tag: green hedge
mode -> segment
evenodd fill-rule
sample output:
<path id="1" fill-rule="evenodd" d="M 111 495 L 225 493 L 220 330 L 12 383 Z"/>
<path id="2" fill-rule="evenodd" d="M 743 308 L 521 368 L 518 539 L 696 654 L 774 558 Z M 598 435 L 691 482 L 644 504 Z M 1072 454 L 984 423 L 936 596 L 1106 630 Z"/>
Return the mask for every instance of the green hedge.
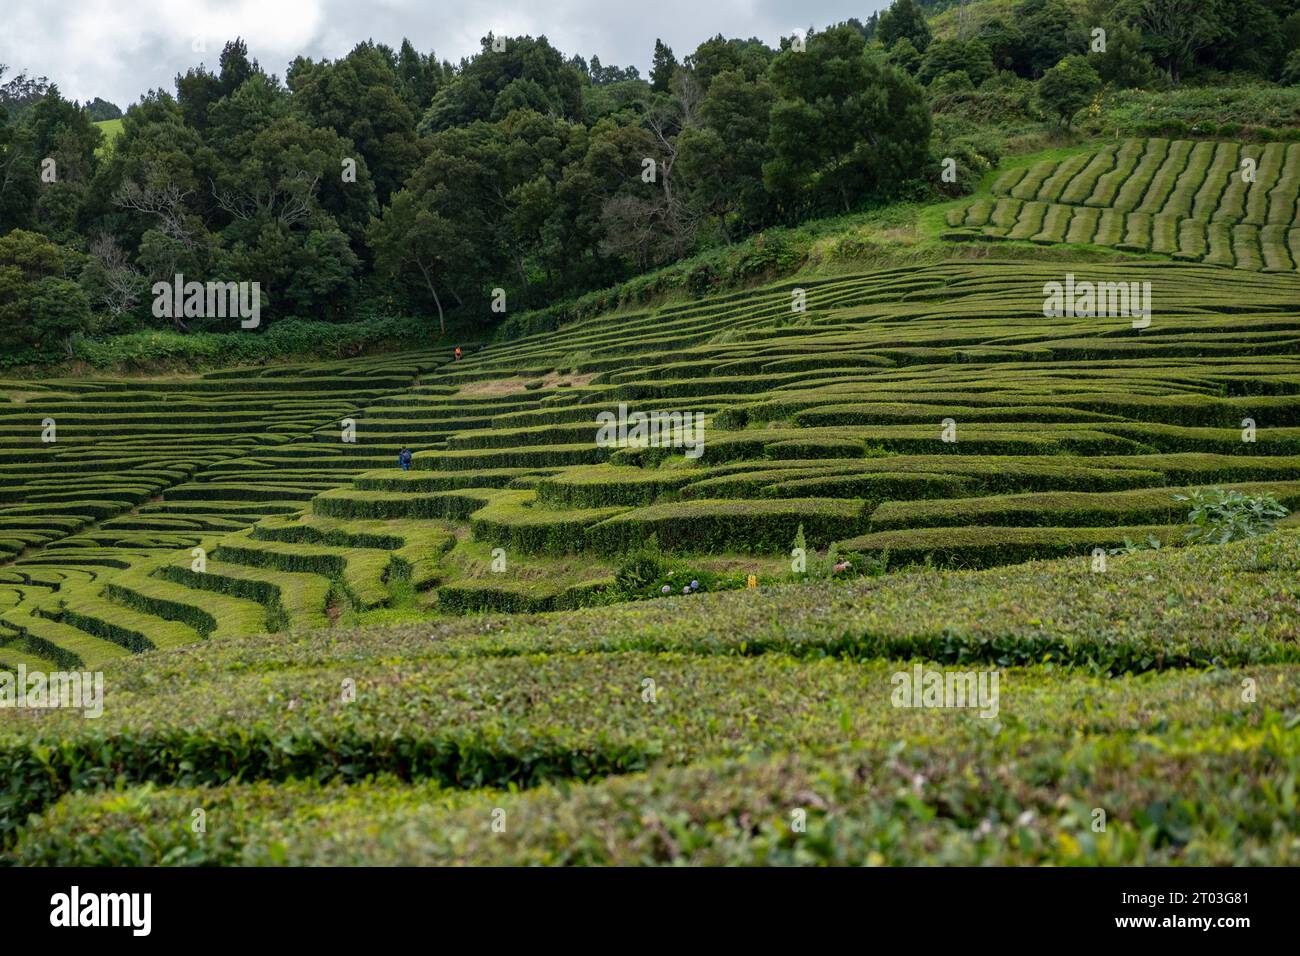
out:
<path id="1" fill-rule="evenodd" d="M 872 530 L 972 525 L 1044 526 L 1052 527 L 1162 524 L 1183 525 L 1188 509 L 1186 502 L 1175 500 L 1175 495 L 1188 493 L 1189 488 L 1144 489 L 1104 493 L 1056 492 L 954 499 L 943 501 L 888 501 L 878 507 L 871 516 Z M 1277 482 L 1228 486 L 1250 494 L 1272 493 L 1285 505 L 1293 507 L 1300 502 L 1300 483 Z"/>
<path id="2" fill-rule="evenodd" d="M 695 475 L 690 472 L 651 470 L 610 465 L 595 465 L 556 474 L 541 479 L 536 486 L 538 500 L 552 507 L 596 507 L 649 505 L 665 493 L 676 491 L 695 480 Z"/>
<path id="3" fill-rule="evenodd" d="M 952 475 L 921 472 L 882 472 L 872 474 L 798 478 L 777 482 L 764 487 L 762 492 L 766 497 L 785 498 L 815 497 L 830 498 L 853 498 L 870 500 L 956 498 L 969 493 L 969 487 L 961 478 Z"/>
<path id="4" fill-rule="evenodd" d="M 846 537 L 866 527 L 862 501 L 806 498 L 763 501 L 703 500 L 660 504 L 637 509 L 587 528 L 586 545 L 601 553 L 617 553 L 638 547 L 653 533 L 665 551 L 708 553 L 731 552 L 753 553 L 789 551 L 801 524 L 810 547 L 821 547 L 837 538 Z"/>
<path id="5" fill-rule="evenodd" d="M 582 551 L 586 545 L 586 532 L 589 527 L 619 514 L 627 509 L 620 507 L 553 510 L 538 505 L 533 491 L 503 492 L 470 517 L 470 528 L 476 540 L 491 542 L 512 551 L 528 554 L 557 554 Z"/>
<path id="6" fill-rule="evenodd" d="M 890 567 L 898 567 L 930 561 L 940 566 L 978 568 L 1068 556 L 1088 557 L 1093 549 L 1119 547 L 1128 539 L 1144 543 L 1151 535 L 1167 542 L 1182 539 L 1181 529 L 1155 525 L 1094 528 L 1068 527 L 944 527 L 912 528 L 875 532 L 839 541 L 840 550 L 888 554 Z"/>
<path id="7" fill-rule="evenodd" d="M 1293 851 L 1271 831 L 1277 825 L 1294 828 L 1297 816 L 1275 784 L 1300 772 L 1296 735 L 1276 732 L 1284 719 L 1271 707 L 1256 732 L 1235 724 L 1227 733 L 1177 725 L 1158 733 L 1159 746 L 1137 745 L 1122 735 L 1039 740 L 1022 730 L 1004 731 L 1004 737 L 941 748 L 908 745 L 890 753 L 859 747 L 834 755 L 790 754 L 724 761 L 572 787 L 547 785 L 522 794 L 468 796 L 385 780 L 363 790 L 305 783 L 197 788 L 134 788 L 115 794 L 76 794 L 52 808 L 21 836 L 12 858 L 24 866 L 289 865 L 703 865 L 1288 865 Z M 501 841 L 481 823 L 499 805 L 508 819 L 533 821 L 516 839 Z M 207 833 L 190 831 L 190 811 L 198 805 L 208 808 Z M 791 807 L 804 807 L 807 815 L 802 832 L 790 827 Z M 1092 828 L 1094 804 L 1106 810 L 1108 826 L 1099 833 Z M 927 783 L 918 793 L 899 790 L 902 777 Z M 1199 773 L 1188 775 L 1185 750 L 1197 750 Z M 1166 798 L 1172 789 L 1181 795 L 1171 817 Z M 1206 689 L 1179 675 L 1189 692 Z M 660 825 L 646 827 L 647 813 Z"/>
<path id="8" fill-rule="evenodd" d="M 114 703 L 97 722 L 53 711 L 37 735 L 0 728 L 0 846 L 10 842 L 29 815 L 68 793 L 137 783 L 215 785 L 238 781 L 312 779 L 359 782 L 377 774 L 394 774 L 408 780 L 429 779 L 451 787 L 533 786 L 552 779 L 583 779 L 644 769 L 659 762 L 678 763 L 709 754 L 743 753 L 756 746 L 786 748 L 835 745 L 849 731 L 868 739 L 884 739 L 881 717 L 892 710 L 879 673 L 841 661 L 801 662 L 774 656 L 752 660 L 628 654 L 569 658 L 531 657 L 474 661 L 442 659 L 413 660 L 397 674 L 376 660 L 288 673 L 221 674 L 170 688 L 174 706 L 160 710 L 150 692 L 115 691 Z M 642 680 L 650 673 L 662 687 L 662 706 L 646 707 L 642 700 Z M 356 705 L 340 700 L 344 677 L 356 682 Z M 592 695 L 604 696 L 599 721 L 592 721 Z M 944 722 L 932 713 L 918 715 L 941 730 Z M 803 704 L 814 696 L 821 705 L 807 713 Z"/>
<path id="9" fill-rule="evenodd" d="M 464 520 L 489 502 L 499 492 L 492 489 L 457 489 L 444 492 L 423 494 L 398 492 L 366 491 L 350 488 L 324 492 L 312 499 L 312 512 L 320 516 L 345 519 L 383 519 L 406 518 Z"/>
<path id="10" fill-rule="evenodd" d="M 468 584 L 440 586 L 437 590 L 439 610 L 447 613 L 460 614 L 487 612 L 510 613 L 539 613 L 578 608 L 590 603 L 615 583 L 611 579 L 568 586 L 555 593 L 537 593 L 510 588 Z"/>

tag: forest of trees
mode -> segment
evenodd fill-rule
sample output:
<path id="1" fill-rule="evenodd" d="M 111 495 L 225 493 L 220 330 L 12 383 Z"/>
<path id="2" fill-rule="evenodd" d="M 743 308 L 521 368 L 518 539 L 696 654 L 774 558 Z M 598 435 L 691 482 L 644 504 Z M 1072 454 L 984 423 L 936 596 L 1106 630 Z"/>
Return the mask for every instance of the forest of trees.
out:
<path id="1" fill-rule="evenodd" d="M 932 104 L 940 93 L 1034 83 L 1044 114 L 1063 124 L 1100 88 L 1170 86 L 1231 70 L 1259 82 L 1300 83 L 1300 0 L 1021 0 L 1008 18 L 989 18 L 949 39 L 934 40 L 925 16 L 952 4 L 899 0 L 881 15 L 767 43 L 715 36 L 682 57 L 657 41 L 649 74 L 561 53 L 543 37 L 484 38 L 480 53 L 453 65 L 404 41 L 397 50 L 368 40 L 337 60 L 294 59 L 282 77 L 265 70 L 239 38 L 226 44 L 215 67 L 196 66 L 128 107 L 110 149 L 95 122 L 120 115 L 111 102 L 68 102 L 53 83 L 0 71 L 0 349 L 55 353 L 76 334 L 104 335 L 155 327 L 198 328 L 201 323 L 153 317 L 149 289 L 178 273 L 200 281 L 258 281 L 268 321 L 291 317 L 334 320 L 402 313 L 499 319 L 488 306 L 500 288 L 511 313 L 581 293 L 770 227 L 850 211 L 936 188 Z M 1107 31 L 1106 50 L 1089 49 L 1097 26 Z"/>

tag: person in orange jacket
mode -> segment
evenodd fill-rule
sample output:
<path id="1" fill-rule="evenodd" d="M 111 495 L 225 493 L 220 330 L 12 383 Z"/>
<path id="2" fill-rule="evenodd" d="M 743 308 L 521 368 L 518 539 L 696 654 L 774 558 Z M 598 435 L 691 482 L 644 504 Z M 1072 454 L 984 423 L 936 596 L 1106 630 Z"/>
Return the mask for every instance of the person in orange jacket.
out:
<path id="1" fill-rule="evenodd" d="M 456 360 L 460 360 L 462 357 L 462 350 L 460 346 L 456 346 L 454 351 L 454 355 Z"/>

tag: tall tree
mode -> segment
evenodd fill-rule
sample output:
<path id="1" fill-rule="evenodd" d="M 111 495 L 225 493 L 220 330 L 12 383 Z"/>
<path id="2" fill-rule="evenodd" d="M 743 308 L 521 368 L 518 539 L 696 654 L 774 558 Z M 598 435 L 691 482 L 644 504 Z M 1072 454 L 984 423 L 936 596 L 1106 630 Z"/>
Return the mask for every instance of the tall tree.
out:
<path id="1" fill-rule="evenodd" d="M 1045 73 L 1038 83 L 1038 94 L 1040 102 L 1046 112 L 1056 117 L 1062 126 L 1069 127 L 1074 116 L 1089 103 L 1101 86 L 1101 81 L 1097 73 L 1084 56 L 1075 54 L 1064 58 Z"/>
<path id="2" fill-rule="evenodd" d="M 37 205 L 37 222 L 42 230 L 62 242 L 75 242 L 78 217 L 96 169 L 96 152 L 104 136 L 83 108 L 61 96 L 57 86 L 50 86 L 46 96 L 32 106 L 25 123 L 32 133 L 32 147 L 36 158 L 53 176 L 47 180 L 43 171 Z"/>
<path id="3" fill-rule="evenodd" d="M 773 62 L 771 78 L 778 98 L 771 111 L 769 143 L 775 157 L 764 166 L 765 182 L 785 202 L 787 214 L 797 209 L 851 210 L 856 204 L 893 193 L 904 182 L 915 179 L 927 161 L 931 119 L 922 88 L 909 77 L 865 55 L 865 43 L 858 31 L 842 26 L 810 37 L 805 52 L 786 51 Z"/>
<path id="4" fill-rule="evenodd" d="M 1151 50 L 1156 60 L 1164 65 L 1171 82 L 1177 86 L 1183 71 L 1193 63 L 1196 55 L 1221 35 L 1220 0 L 1130 0 L 1128 9 L 1135 23 L 1148 38 Z"/>
<path id="5" fill-rule="evenodd" d="M 396 193 L 381 218 L 374 221 L 370 231 L 370 243 L 375 253 L 377 271 L 395 279 L 415 274 L 420 278 L 437 311 L 440 332 L 446 334 L 445 312 L 439 289 L 445 294 L 450 290 L 448 284 L 456 269 L 464 267 L 472 251 L 459 224 L 430 208 L 421 192 L 420 183 L 411 188 L 405 188 Z"/>
<path id="6" fill-rule="evenodd" d="M 678 65 L 672 49 L 663 43 L 661 39 L 656 39 L 650 76 L 652 88 L 658 93 L 667 93 L 669 89 L 669 83 Z"/>
<path id="7" fill-rule="evenodd" d="M 0 100 L 0 236 L 11 229 L 30 226 L 34 219 L 39 183 L 36 153 L 30 129 L 13 121 L 4 100 Z M 4 76 L 7 67 L 0 63 L 0 81 Z"/>
<path id="8" fill-rule="evenodd" d="M 404 38 L 397 59 L 395 69 L 401 95 L 415 117 L 420 117 L 430 104 L 444 80 L 444 67 L 436 59 L 433 53 L 420 54 L 409 40 Z"/>
<path id="9" fill-rule="evenodd" d="M 771 85 L 764 76 L 750 82 L 737 70 L 721 72 L 715 77 L 699 108 L 702 126 L 685 129 L 679 136 L 681 174 L 691 194 L 691 201 L 716 221 L 725 241 L 729 244 L 737 233 L 760 225 L 766 218 L 769 198 L 763 184 L 763 165 L 771 156 L 768 138 L 769 115 L 775 98 Z"/>
<path id="10" fill-rule="evenodd" d="M 480 120 L 502 119 L 511 110 L 525 107 L 571 120 L 581 119 L 582 78 L 578 69 L 558 52 L 545 37 L 522 37 L 500 38 L 501 51 L 493 48 L 494 37 L 483 38 L 481 51 L 463 64 L 456 77 L 439 91 L 420 123 L 421 132 L 436 132 Z"/>
<path id="11" fill-rule="evenodd" d="M 1014 48 L 1015 69 L 1022 76 L 1037 78 L 1061 60 L 1070 50 L 1070 32 L 1073 22 L 1073 15 L 1063 0 L 1023 0 L 1014 8 L 1013 21 L 1016 26 L 1017 41 Z"/>
<path id="12" fill-rule="evenodd" d="M 303 58 L 296 59 L 288 72 L 288 85 L 293 94 L 293 106 L 311 125 L 332 127 L 342 137 L 351 141 L 364 159 L 373 179 L 378 200 L 382 203 L 405 181 L 420 160 L 421 152 L 415 133 L 415 117 L 400 94 L 398 79 L 387 59 L 373 43 L 361 43 L 341 60 L 316 62 Z"/>
<path id="13" fill-rule="evenodd" d="M 89 301 L 74 278 L 74 269 L 80 257 L 75 253 L 39 234 L 18 229 L 0 237 L 0 349 L 16 352 L 21 348 L 48 349 L 67 344 L 73 334 L 87 329 L 91 321 Z"/>
<path id="14" fill-rule="evenodd" d="M 876 35 L 886 48 L 890 48 L 899 40 L 905 37 L 910 40 L 918 51 L 924 53 L 932 39 L 932 33 L 923 11 L 914 0 L 894 0 L 889 9 L 880 14 Z"/>

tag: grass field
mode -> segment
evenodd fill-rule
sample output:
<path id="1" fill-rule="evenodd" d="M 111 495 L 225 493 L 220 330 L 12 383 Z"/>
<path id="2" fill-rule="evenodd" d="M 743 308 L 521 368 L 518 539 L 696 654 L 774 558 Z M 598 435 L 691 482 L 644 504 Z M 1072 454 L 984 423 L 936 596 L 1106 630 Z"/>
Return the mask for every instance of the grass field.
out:
<path id="1" fill-rule="evenodd" d="M 98 121 L 95 124 L 101 131 L 104 135 L 104 141 L 99 151 L 101 154 L 112 147 L 113 143 L 122 131 L 122 118 Z"/>
<path id="2" fill-rule="evenodd" d="M 1190 491 L 1221 486 L 1300 505 L 1300 320 L 1294 147 L 1133 139 L 1011 166 L 947 219 L 949 238 L 1116 247 L 1133 260 L 965 258 L 803 279 L 603 315 L 452 356 L 440 351 L 168 377 L 0 382 L 0 668 L 104 670 L 105 716 L 0 709 L 0 854 L 17 863 L 1289 863 L 1300 861 L 1294 786 L 1300 751 L 1300 527 L 1229 545 L 1183 546 Z M 997 714 L 896 705 L 892 687 L 916 665 L 1000 675 Z M 1068 275 L 1081 282 L 1149 285 L 1150 316 L 1051 314 L 1045 296 Z M 677 415 L 676 442 L 608 441 L 608 424 L 641 412 Z M 1256 183 L 1240 183 L 1241 158 L 1258 159 Z M 410 472 L 395 467 L 403 444 L 416 451 Z M 207 832 L 190 829 L 194 809 L 206 811 Z"/>

